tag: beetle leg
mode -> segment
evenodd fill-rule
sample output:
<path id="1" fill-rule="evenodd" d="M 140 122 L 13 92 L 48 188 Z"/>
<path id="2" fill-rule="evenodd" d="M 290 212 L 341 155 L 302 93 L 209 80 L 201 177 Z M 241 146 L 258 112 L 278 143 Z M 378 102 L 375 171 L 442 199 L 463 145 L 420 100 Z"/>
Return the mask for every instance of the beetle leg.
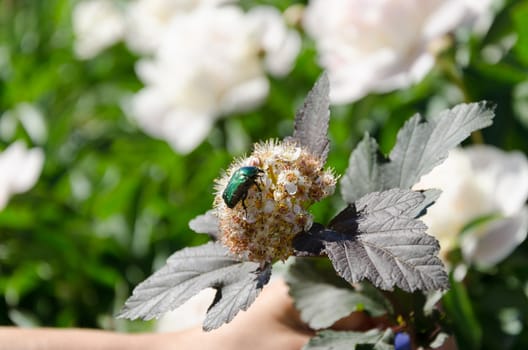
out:
<path id="1" fill-rule="evenodd" d="M 241 199 L 242 205 L 245 211 L 245 214 L 247 218 L 247 208 L 245 204 L 245 200 L 247 196 L 247 192 L 245 192 Z"/>

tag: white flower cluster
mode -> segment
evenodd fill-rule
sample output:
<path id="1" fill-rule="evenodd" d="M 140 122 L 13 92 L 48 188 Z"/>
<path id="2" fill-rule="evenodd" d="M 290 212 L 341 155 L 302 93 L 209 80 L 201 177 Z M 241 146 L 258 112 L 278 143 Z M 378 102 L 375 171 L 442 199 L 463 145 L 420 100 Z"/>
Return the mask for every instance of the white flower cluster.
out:
<path id="1" fill-rule="evenodd" d="M 528 208 L 525 204 L 528 197 L 528 161 L 523 153 L 517 152 L 508 153 L 493 147 L 479 145 L 451 151 L 447 160 L 421 179 L 414 189 L 436 188 L 442 190 L 439 200 L 430 208 L 422 219 L 429 226 L 429 233 L 439 239 L 441 247 L 441 256 L 445 259 L 449 251 L 459 245 L 466 261 L 483 267 L 492 266 L 508 256 L 526 237 L 528 230 Z"/>
<path id="2" fill-rule="evenodd" d="M 131 115 L 142 129 L 150 135 L 167 141 L 177 152 L 188 153 L 198 146 L 207 135 L 216 119 L 231 113 L 247 110 L 260 104 L 268 95 L 269 83 L 265 73 L 281 76 L 290 71 L 300 49 L 301 42 L 298 33 L 288 29 L 280 13 L 273 7 L 256 7 L 247 12 L 225 0 L 137 0 L 120 12 L 124 29 L 121 34 L 132 50 L 148 56 L 137 63 L 137 75 L 146 86 L 133 97 L 129 109 Z M 80 57 L 93 57 L 97 47 L 101 49 L 119 40 L 117 26 L 112 25 L 119 9 L 111 0 L 91 0 L 80 4 L 84 7 L 76 10 L 74 18 L 78 41 L 78 51 L 91 53 Z M 83 43 L 89 43 L 90 48 L 83 47 Z M 95 21 L 94 12 L 100 15 Z M 92 33 L 81 28 L 91 28 Z M 108 34 L 100 36 L 100 30 Z M 99 6 L 97 11 L 90 8 Z M 83 12 L 87 18 L 82 18 Z"/>
<path id="3" fill-rule="evenodd" d="M 28 149 L 23 142 L 17 141 L 11 145 L 0 154 L 0 210 L 4 209 L 8 202 L 11 196 L 27 191 L 34 186 L 40 175 L 43 166 L 44 158 L 44 152 L 39 148 Z"/>
<path id="4" fill-rule="evenodd" d="M 222 241 L 233 253 L 253 261 L 270 262 L 276 259 L 285 259 L 293 253 L 292 240 L 298 234 L 310 228 L 313 222 L 311 214 L 307 210 L 310 205 L 332 194 L 335 190 L 336 178 L 331 170 L 323 170 L 323 161 L 293 142 L 285 141 L 283 142 L 271 142 L 256 144 L 253 153 L 247 158 L 234 162 L 223 177 L 217 180 L 216 193 L 214 205 L 219 221 L 219 231 Z M 233 174 L 242 166 L 256 166 L 264 172 L 256 181 L 256 185 L 249 188 L 244 204 L 240 202 L 231 209 L 225 203 L 222 196 Z"/>
<path id="5" fill-rule="evenodd" d="M 320 64 L 328 71 L 331 84 L 331 100 L 335 103 L 345 103 L 357 100 L 371 92 L 385 92 L 406 87 L 421 80 L 433 66 L 435 57 L 435 49 L 444 35 L 452 31 L 458 26 L 478 17 L 489 10 L 490 0 L 477 1 L 471 0 L 311 0 L 304 15 L 303 24 L 306 32 L 315 40 L 320 57 Z"/>

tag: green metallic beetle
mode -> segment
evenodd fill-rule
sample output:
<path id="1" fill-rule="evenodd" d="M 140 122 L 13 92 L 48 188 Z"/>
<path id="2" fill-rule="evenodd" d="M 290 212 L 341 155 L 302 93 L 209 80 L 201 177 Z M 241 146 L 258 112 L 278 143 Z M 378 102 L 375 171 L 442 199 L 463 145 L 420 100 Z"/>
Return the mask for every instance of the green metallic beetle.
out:
<path id="1" fill-rule="evenodd" d="M 239 201 L 242 201 L 243 208 L 247 210 L 244 200 L 246 199 L 248 192 L 252 185 L 256 185 L 259 191 L 261 190 L 256 181 L 256 179 L 262 175 L 264 171 L 257 167 L 253 166 L 245 166 L 236 170 L 231 177 L 222 195 L 222 197 L 228 208 L 234 208 Z"/>

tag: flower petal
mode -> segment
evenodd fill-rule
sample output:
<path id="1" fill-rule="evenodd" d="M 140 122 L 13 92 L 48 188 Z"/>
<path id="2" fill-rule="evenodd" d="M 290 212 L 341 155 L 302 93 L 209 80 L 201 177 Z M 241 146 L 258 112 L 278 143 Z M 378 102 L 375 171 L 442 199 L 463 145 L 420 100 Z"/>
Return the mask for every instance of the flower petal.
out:
<path id="1" fill-rule="evenodd" d="M 477 228 L 473 231 L 468 232 L 462 236 L 461 243 L 461 248 L 465 259 L 482 267 L 487 267 L 492 266 L 498 263 L 508 256 L 517 246 L 525 240 L 528 230 L 528 207 L 524 207 L 519 213 L 514 216 L 497 220 L 481 228 Z"/>
<path id="2" fill-rule="evenodd" d="M 44 152 L 39 148 L 28 149 L 23 142 L 17 141 L 9 146 L 5 151 L 0 154 L 0 211 L 6 205 L 10 197 L 14 194 L 25 192 L 35 185 L 41 173 L 44 161 Z"/>
<path id="3" fill-rule="evenodd" d="M 508 216 L 517 213 L 524 204 L 528 196 L 528 161 L 525 155 L 520 152 L 505 152 L 491 146 L 478 145 L 466 148 L 466 152 L 470 159 L 473 170 L 481 179 L 483 185 L 488 193 L 489 197 L 494 200 L 494 205 L 503 215 Z"/>

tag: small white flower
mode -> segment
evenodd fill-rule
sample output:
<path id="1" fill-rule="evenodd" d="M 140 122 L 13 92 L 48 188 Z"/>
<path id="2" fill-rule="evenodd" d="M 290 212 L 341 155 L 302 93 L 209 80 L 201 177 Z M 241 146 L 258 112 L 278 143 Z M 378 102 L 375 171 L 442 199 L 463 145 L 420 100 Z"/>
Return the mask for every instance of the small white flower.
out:
<path id="1" fill-rule="evenodd" d="M 76 36 L 75 47 L 75 52 L 78 57 L 82 59 L 91 59 L 103 50 L 121 40 L 123 37 L 125 29 L 125 17 L 113 0 L 85 0 L 76 5 L 73 12 L 73 28 Z"/>
<path id="2" fill-rule="evenodd" d="M 431 50 L 442 36 L 464 23 L 484 6 L 475 7 L 471 1 L 446 0 L 311 0 L 306 10 L 303 25 L 308 34 L 315 39 L 319 53 L 321 65 L 328 71 L 331 84 L 331 100 L 335 103 L 345 103 L 354 101 L 371 92 L 386 92 L 408 86 L 419 81 L 427 74 L 434 64 L 434 54 Z"/>
<path id="3" fill-rule="evenodd" d="M 272 213 L 275 208 L 275 204 L 274 201 L 267 201 L 264 203 L 263 212 L 267 214 L 268 214 Z"/>
<path id="4" fill-rule="evenodd" d="M 35 148 L 28 150 L 23 142 L 18 141 L 12 144 L 0 154 L 0 211 L 6 206 L 10 197 L 16 194 L 28 191 L 36 182 L 40 175 L 44 160 L 44 152 L 39 148 Z"/>
<path id="5" fill-rule="evenodd" d="M 281 192 L 282 192 L 291 196 L 296 194 L 298 189 L 297 184 L 302 186 L 301 175 L 297 169 L 287 170 L 280 173 L 277 183 L 279 188 L 281 188 Z"/>
<path id="6" fill-rule="evenodd" d="M 233 112 L 246 110 L 260 104 L 268 94 L 269 82 L 265 75 L 266 67 L 274 66 L 267 71 L 285 73 L 290 69 L 299 49 L 298 35 L 285 29 L 285 25 L 279 13 L 275 10 L 257 8 L 246 14 L 240 9 L 233 6 L 207 7 L 202 6 L 187 14 L 174 17 L 160 47 L 153 59 L 140 61 L 137 67 L 137 73 L 146 86 L 132 100 L 132 115 L 146 132 L 153 136 L 168 141 L 177 152 L 184 153 L 192 151 L 206 136 L 217 118 Z M 290 42 L 297 48 L 294 53 L 290 48 Z M 277 48 L 272 46 L 275 39 L 279 43 Z"/>
<path id="7" fill-rule="evenodd" d="M 289 182 L 287 183 L 284 184 L 284 185 L 286 192 L 290 195 L 295 195 L 297 191 L 297 185 L 295 183 Z"/>
<path id="8" fill-rule="evenodd" d="M 277 157 L 281 157 L 283 160 L 288 161 L 294 161 L 298 159 L 301 154 L 301 149 L 299 148 L 295 148 L 287 151 L 283 153 L 278 153 L 273 156 Z M 282 150 L 277 150 L 277 152 L 280 152 Z"/>
<path id="9" fill-rule="evenodd" d="M 423 219 L 429 228 L 429 232 L 439 239 L 443 257 L 459 243 L 465 259 L 480 266 L 490 266 L 499 262 L 510 254 L 526 237 L 528 229 L 528 210 L 525 204 L 528 197 L 528 161 L 522 152 L 505 152 L 490 146 L 473 146 L 468 148 L 452 150 L 445 162 L 423 177 L 415 189 L 437 188 L 443 191 L 438 201 L 429 209 Z M 469 224 L 480 218 L 498 216 L 481 224 L 474 224 L 460 237 L 461 231 Z"/>

